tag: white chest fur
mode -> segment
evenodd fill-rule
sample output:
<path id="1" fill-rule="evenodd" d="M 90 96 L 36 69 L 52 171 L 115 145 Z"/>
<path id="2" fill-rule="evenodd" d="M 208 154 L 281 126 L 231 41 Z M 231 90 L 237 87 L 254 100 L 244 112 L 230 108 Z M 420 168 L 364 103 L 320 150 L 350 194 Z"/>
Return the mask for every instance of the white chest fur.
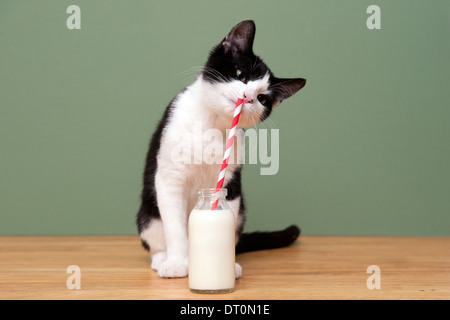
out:
<path id="1" fill-rule="evenodd" d="M 186 209 L 189 213 L 197 201 L 196 192 L 198 188 L 214 188 L 217 182 L 223 157 L 224 148 L 226 144 L 227 134 L 233 115 L 233 106 L 232 101 L 224 100 L 219 93 L 213 91 L 223 91 L 224 87 L 218 88 L 206 84 L 199 78 L 195 83 L 179 94 L 174 101 L 171 115 L 162 134 L 160 148 L 157 158 L 158 165 L 156 183 L 163 180 L 169 195 L 179 196 L 182 191 L 186 200 Z M 236 133 L 237 139 L 235 139 L 234 150 L 227 169 L 224 185 L 226 185 L 242 162 L 238 159 L 243 152 L 243 137 L 244 133 L 242 129 L 238 129 Z"/>

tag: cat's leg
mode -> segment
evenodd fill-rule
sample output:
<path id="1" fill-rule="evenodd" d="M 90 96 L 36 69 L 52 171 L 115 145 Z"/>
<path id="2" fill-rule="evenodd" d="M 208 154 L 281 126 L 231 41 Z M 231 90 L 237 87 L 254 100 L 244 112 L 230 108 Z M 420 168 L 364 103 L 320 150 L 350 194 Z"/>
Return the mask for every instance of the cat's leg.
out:
<path id="1" fill-rule="evenodd" d="M 149 247 L 151 258 L 151 269 L 158 271 L 159 267 L 166 259 L 166 247 L 163 227 L 162 224 L 162 220 L 159 218 L 152 218 L 145 228 L 140 232 L 140 237 L 143 242 Z"/>
<path id="2" fill-rule="evenodd" d="M 143 245 L 150 253 L 152 269 L 157 270 L 160 264 L 166 260 L 166 247 L 162 222 L 156 202 L 156 197 L 148 186 L 143 189 L 142 202 L 137 215 L 137 221 L 138 231 Z"/>
<path id="3" fill-rule="evenodd" d="M 157 268 L 159 277 L 170 278 L 186 277 L 188 274 L 188 246 L 187 223 L 187 206 L 185 196 L 182 188 L 183 184 L 173 179 L 169 179 L 158 173 L 155 177 L 155 182 L 157 193 L 157 198 L 158 206 L 162 222 L 166 247 L 165 255 L 154 256 L 160 263 Z"/>
<path id="4" fill-rule="evenodd" d="M 236 231 L 235 242 L 237 243 L 240 233 L 242 230 L 244 219 L 243 220 L 243 215 L 240 214 L 241 206 L 241 197 L 240 197 L 235 198 L 235 199 L 227 201 L 227 202 L 233 213 L 235 218 L 235 225 Z M 242 267 L 237 263 L 235 263 L 235 275 L 236 279 L 240 278 L 242 275 Z"/>

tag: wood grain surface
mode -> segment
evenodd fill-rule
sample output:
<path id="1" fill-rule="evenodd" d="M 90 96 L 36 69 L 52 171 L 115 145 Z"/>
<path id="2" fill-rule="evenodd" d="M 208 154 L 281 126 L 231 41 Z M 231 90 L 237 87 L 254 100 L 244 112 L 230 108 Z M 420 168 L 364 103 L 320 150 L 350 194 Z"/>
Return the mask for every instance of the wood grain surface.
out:
<path id="1" fill-rule="evenodd" d="M 225 299 L 229 300 L 270 299 L 298 300 L 303 299 L 450 299 L 450 237 L 362 237 L 334 236 L 303 236 L 292 246 L 285 248 L 252 252 L 238 255 L 236 260 L 243 266 L 243 277 L 237 281 L 234 293 L 218 295 L 200 295 L 189 292 L 187 278 L 177 279 L 162 279 L 151 269 L 148 253 L 142 248 L 138 236 L 0 236 L 0 299 L 197 299 Z M 81 289 L 68 289 L 66 281 L 72 275 L 66 271 L 70 265 L 79 265 Z M 367 281 L 373 274 L 366 271 L 371 264 L 379 267 L 380 289 L 368 289 Z"/>

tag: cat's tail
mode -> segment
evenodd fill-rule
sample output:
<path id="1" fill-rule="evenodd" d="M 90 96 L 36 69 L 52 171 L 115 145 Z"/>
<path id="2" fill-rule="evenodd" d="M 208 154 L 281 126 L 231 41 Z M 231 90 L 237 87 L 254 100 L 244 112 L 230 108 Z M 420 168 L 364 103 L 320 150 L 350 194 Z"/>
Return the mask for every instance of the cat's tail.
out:
<path id="1" fill-rule="evenodd" d="M 243 233 L 239 238 L 236 248 L 236 253 L 242 253 L 252 251 L 285 247 L 290 245 L 297 239 L 300 234 L 300 230 L 297 226 L 293 225 L 283 230 L 271 232 L 261 232 Z"/>

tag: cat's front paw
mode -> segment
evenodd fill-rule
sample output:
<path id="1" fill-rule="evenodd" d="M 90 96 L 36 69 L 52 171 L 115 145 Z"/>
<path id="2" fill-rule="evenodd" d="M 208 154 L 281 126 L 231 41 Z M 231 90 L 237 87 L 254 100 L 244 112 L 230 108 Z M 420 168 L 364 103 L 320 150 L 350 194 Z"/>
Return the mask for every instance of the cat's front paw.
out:
<path id="1" fill-rule="evenodd" d="M 237 263 L 235 263 L 235 278 L 238 279 L 242 277 L 242 267 Z"/>
<path id="2" fill-rule="evenodd" d="M 163 278 L 182 278 L 187 276 L 188 274 L 188 259 L 168 259 L 161 264 L 158 269 L 158 275 Z"/>
<path id="3" fill-rule="evenodd" d="M 159 252 L 157 253 L 152 255 L 151 262 L 151 268 L 156 271 L 158 271 L 161 264 L 165 261 L 166 261 L 166 252 Z"/>

